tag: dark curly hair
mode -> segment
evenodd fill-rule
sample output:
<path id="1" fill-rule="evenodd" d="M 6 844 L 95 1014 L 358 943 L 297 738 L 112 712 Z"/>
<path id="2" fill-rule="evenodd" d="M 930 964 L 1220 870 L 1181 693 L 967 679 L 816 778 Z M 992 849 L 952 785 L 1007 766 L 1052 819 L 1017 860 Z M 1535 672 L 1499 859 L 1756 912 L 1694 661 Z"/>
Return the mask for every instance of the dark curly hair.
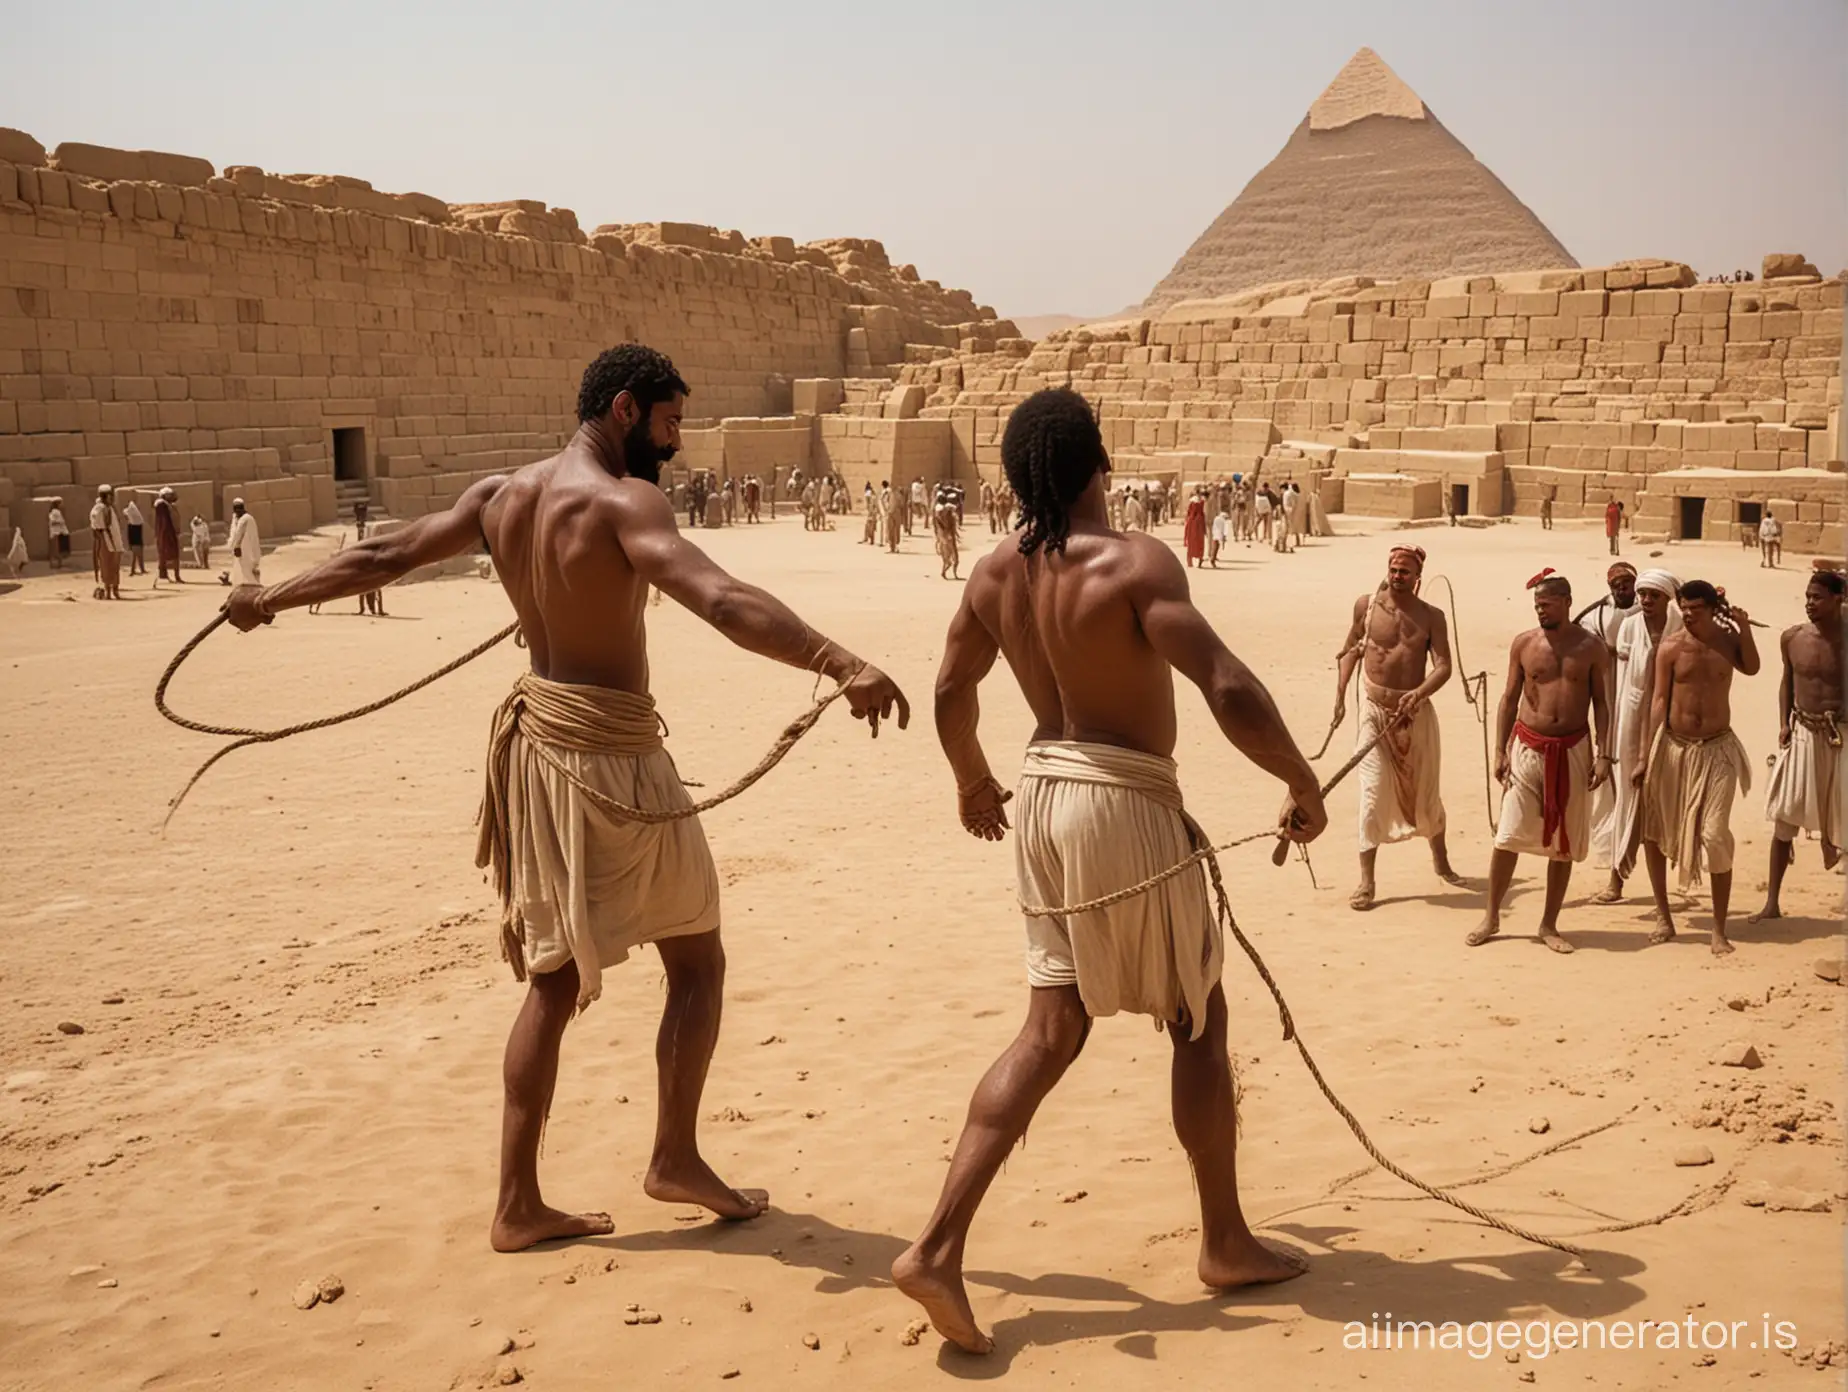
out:
<path id="1" fill-rule="evenodd" d="M 1030 555 L 1039 550 L 1062 552 L 1070 530 L 1069 509 L 1097 473 L 1109 466 L 1095 414 L 1084 397 L 1067 387 L 1037 391 L 1015 408 L 1006 425 L 1001 446 L 1002 464 L 1008 483 L 1015 494 L 1024 529 L 1018 544 L 1021 554 Z"/>
<path id="2" fill-rule="evenodd" d="M 655 404 L 679 395 L 690 395 L 690 389 L 666 355 L 640 344 L 626 343 L 603 352 L 585 369 L 578 399 L 578 417 L 582 424 L 606 415 L 619 394 L 627 390 L 646 415 Z"/>

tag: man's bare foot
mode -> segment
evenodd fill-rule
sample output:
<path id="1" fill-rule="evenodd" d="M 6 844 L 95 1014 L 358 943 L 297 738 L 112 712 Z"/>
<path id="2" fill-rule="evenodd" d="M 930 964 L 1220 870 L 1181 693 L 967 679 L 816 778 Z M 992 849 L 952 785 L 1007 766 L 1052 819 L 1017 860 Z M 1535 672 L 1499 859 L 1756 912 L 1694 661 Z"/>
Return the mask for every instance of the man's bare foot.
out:
<path id="1" fill-rule="evenodd" d="M 891 1274 L 896 1288 L 921 1306 L 940 1335 L 966 1352 L 977 1355 L 988 1354 L 994 1347 L 993 1340 L 978 1327 L 968 1300 L 959 1264 L 947 1261 L 932 1261 L 919 1244 L 914 1244 L 893 1263 Z"/>
<path id="2" fill-rule="evenodd" d="M 1499 932 L 1499 920 L 1489 917 L 1485 917 L 1484 921 L 1465 938 L 1466 944 L 1473 947 L 1482 945 Z"/>
<path id="3" fill-rule="evenodd" d="M 1821 841 L 1821 855 L 1825 870 L 1833 870 L 1841 859 L 1841 849 L 1825 841 Z"/>
<path id="4" fill-rule="evenodd" d="M 529 1213 L 497 1214 L 491 1227 L 491 1246 L 496 1252 L 509 1253 L 523 1250 L 545 1241 L 608 1234 L 614 1230 L 610 1214 L 600 1212 L 573 1214 L 542 1206 Z"/>
<path id="5" fill-rule="evenodd" d="M 1715 929 L 1711 935 L 1710 944 L 1710 952 L 1717 957 L 1734 953 L 1735 948 L 1720 930 Z"/>
<path id="6" fill-rule="evenodd" d="M 1458 887 L 1464 887 L 1468 886 L 1468 881 L 1447 863 L 1440 862 L 1434 864 L 1434 871 L 1441 880 L 1448 884 Z"/>
<path id="7" fill-rule="evenodd" d="M 699 1205 L 728 1220 L 743 1221 L 758 1217 L 769 1208 L 768 1192 L 760 1189 L 735 1190 L 724 1183 L 701 1158 L 696 1155 L 689 1160 L 672 1162 L 656 1159 L 644 1179 L 644 1193 L 661 1202 Z"/>
<path id="8" fill-rule="evenodd" d="M 1198 1262 L 1198 1275 L 1203 1284 L 1214 1289 L 1223 1290 L 1252 1285 L 1276 1284 L 1306 1274 L 1308 1260 L 1298 1249 L 1284 1244 L 1271 1244 L 1252 1238 L 1248 1244 L 1242 1244 L 1222 1254 L 1210 1253 L 1203 1248 Z"/>
<path id="9" fill-rule="evenodd" d="M 1623 902 L 1623 882 L 1619 879 L 1613 878 L 1605 888 L 1592 897 L 1591 902 L 1600 905 L 1615 905 Z"/>
<path id="10" fill-rule="evenodd" d="M 1349 901 L 1350 908 L 1359 912 L 1364 912 L 1369 910 L 1374 906 L 1375 888 L 1373 884 L 1367 883 L 1358 887 L 1351 895 Z"/>
<path id="11" fill-rule="evenodd" d="M 1658 915 L 1656 927 L 1649 936 L 1648 941 L 1649 945 L 1657 945 L 1671 941 L 1676 937 L 1676 930 L 1672 921 Z"/>
<path id="12" fill-rule="evenodd" d="M 1560 935 L 1556 929 L 1543 927 L 1539 933 L 1539 940 L 1552 951 L 1563 954 L 1571 954 L 1577 949 Z"/>
<path id="13" fill-rule="evenodd" d="M 1781 907 L 1776 901 L 1770 901 L 1758 911 L 1748 916 L 1748 922 L 1755 923 L 1763 921 L 1777 920 L 1782 918 Z"/>

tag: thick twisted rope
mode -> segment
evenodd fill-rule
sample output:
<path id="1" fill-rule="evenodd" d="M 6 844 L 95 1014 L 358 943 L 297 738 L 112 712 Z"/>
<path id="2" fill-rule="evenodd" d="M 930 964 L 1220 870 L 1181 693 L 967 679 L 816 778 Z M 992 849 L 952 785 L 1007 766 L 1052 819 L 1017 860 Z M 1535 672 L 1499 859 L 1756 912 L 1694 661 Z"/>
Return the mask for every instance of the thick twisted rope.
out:
<path id="1" fill-rule="evenodd" d="M 839 682 L 832 691 L 815 699 L 807 712 L 789 722 L 765 755 L 750 770 L 720 792 L 684 807 L 665 809 L 647 809 L 628 805 L 587 784 L 540 741 L 528 741 L 527 748 L 592 804 L 612 816 L 639 823 L 658 824 L 681 820 L 708 811 L 742 794 L 772 770 L 814 726 L 825 711 L 866 668 L 864 663 Z"/>
<path id="2" fill-rule="evenodd" d="M 1484 670 L 1471 674 L 1466 672 L 1460 677 L 1463 694 L 1479 721 L 1483 753 L 1483 784 L 1485 799 L 1485 814 L 1491 836 L 1497 831 L 1490 764 L 1487 693 L 1488 673 Z M 1440 574 L 1431 578 L 1444 582 L 1447 591 L 1451 625 L 1451 642 L 1455 668 L 1461 671 L 1465 666 L 1461 651 L 1460 625 L 1454 588 L 1448 576 Z"/>
<path id="3" fill-rule="evenodd" d="M 429 674 L 384 697 L 348 711 L 273 730 L 218 726 L 179 716 L 166 703 L 166 692 L 175 674 L 201 643 L 225 622 L 228 614 L 221 611 L 177 652 L 164 671 L 155 689 L 154 702 L 162 717 L 181 727 L 198 733 L 236 737 L 204 761 L 170 803 L 161 825 L 162 833 L 185 798 L 210 768 L 235 750 L 257 744 L 273 742 L 355 720 L 396 703 L 457 670 L 515 634 L 520 627 L 516 621 Z"/>
<path id="4" fill-rule="evenodd" d="M 227 619 L 222 611 L 178 651 L 163 673 L 155 690 L 155 705 L 161 714 L 176 725 L 200 733 L 238 737 L 206 759 L 171 802 L 162 824 L 162 831 L 187 795 L 213 765 L 237 749 L 260 743 L 269 743 L 361 718 L 402 700 L 474 660 L 519 630 L 517 620 L 445 665 L 389 695 L 352 710 L 274 730 L 216 726 L 182 717 L 169 707 L 164 696 L 174 676 L 199 645 Z M 762 759 L 736 781 L 717 794 L 686 807 L 660 810 L 631 807 L 587 785 L 546 747 L 535 742 L 530 745 L 539 758 L 576 788 L 584 797 L 611 815 L 642 823 L 665 823 L 700 814 L 740 795 L 777 766 L 864 669 L 864 663 L 826 694 L 814 700 L 809 710 L 788 724 Z"/>
<path id="5" fill-rule="evenodd" d="M 1358 1119 L 1333 1091 L 1300 1036 L 1286 1000 L 1267 964 L 1236 922 L 1222 880 L 1217 853 L 1274 835 L 1268 828 L 1215 847 L 1209 843 L 1189 857 L 1131 887 L 1074 905 L 1053 907 L 1021 905 L 1023 914 L 1036 917 L 1062 917 L 1107 907 L 1146 892 L 1196 864 L 1205 862 L 1214 892 L 1219 923 L 1231 932 L 1271 995 L 1279 1011 L 1284 1040 L 1292 1043 L 1321 1093 L 1375 1164 L 1410 1186 L 1486 1224 L 1528 1242 L 1583 1258 L 1583 1250 L 1564 1241 L 1525 1229 L 1419 1178 L 1390 1160 L 1371 1139 Z M 1376 735 L 1321 787 L 1324 797 L 1368 754 L 1379 739 Z M 1207 839 L 1191 818 L 1185 818 L 1189 831 L 1204 843 Z"/>

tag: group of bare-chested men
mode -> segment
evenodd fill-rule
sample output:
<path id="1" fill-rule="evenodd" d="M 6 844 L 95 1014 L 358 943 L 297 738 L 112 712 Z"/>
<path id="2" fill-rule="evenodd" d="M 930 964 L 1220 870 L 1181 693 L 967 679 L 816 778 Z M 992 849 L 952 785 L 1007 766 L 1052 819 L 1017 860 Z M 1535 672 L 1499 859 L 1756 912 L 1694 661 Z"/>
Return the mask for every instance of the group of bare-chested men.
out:
<path id="1" fill-rule="evenodd" d="M 1199 1278 L 1215 1289 L 1287 1280 L 1304 1270 L 1298 1255 L 1258 1241 L 1241 1212 L 1234 1164 L 1238 1135 L 1218 932 L 1198 863 L 1146 894 L 1102 908 L 1058 912 L 1096 897 L 1085 878 L 1103 861 L 1128 884 L 1172 867 L 1195 842 L 1176 781 L 1174 671 L 1195 684 L 1230 744 L 1285 786 L 1278 833 L 1293 842 L 1313 841 L 1327 825 L 1317 780 L 1261 681 L 1229 651 L 1190 600 L 1185 568 L 1164 542 L 1109 526 L 1109 462 L 1092 409 L 1076 392 L 1036 392 L 1010 415 L 1001 454 L 1018 522 L 1006 543 L 975 564 L 950 627 L 936 690 L 937 729 L 954 777 L 960 822 L 973 837 L 997 842 L 1009 831 L 1008 801 L 978 738 L 977 688 L 1003 655 L 1037 722 L 1021 774 L 1014 850 L 1027 926 L 1028 1009 L 1023 1029 L 978 1085 L 935 1212 L 891 1274 L 945 1337 L 972 1353 L 990 1349 L 963 1288 L 964 1245 L 979 1202 L 1043 1099 L 1079 1054 L 1094 1018 L 1123 1010 L 1155 1016 L 1172 1040 L 1172 1118 L 1199 1188 Z M 666 759 L 647 681 L 646 596 L 655 585 L 749 652 L 840 682 L 854 717 L 907 725 L 908 703 L 891 679 L 809 626 L 768 593 L 726 574 L 679 532 L 658 475 L 676 450 L 687 387 L 664 355 L 630 343 L 604 353 L 584 372 L 576 436 L 556 457 L 473 485 L 451 509 L 366 541 L 279 585 L 239 587 L 226 605 L 233 625 L 248 632 L 284 610 L 372 591 L 420 565 L 485 546 L 519 619 L 531 664 L 494 720 L 481 852 L 503 901 L 502 949 L 529 990 L 506 1046 L 500 1193 L 489 1235 L 497 1251 L 613 1230 L 609 1214 L 558 1211 L 542 1201 L 536 1161 L 567 1022 L 597 997 L 601 971 L 648 942 L 660 952 L 668 985 L 657 1056 L 660 1110 L 644 1191 L 738 1220 L 762 1214 L 768 1195 L 723 1182 L 699 1155 L 699 1101 L 718 1034 L 725 959 L 718 931 L 718 880 L 697 818 L 641 823 L 596 813 L 592 792 L 688 813 L 692 805 Z M 1607 732 L 1604 647 L 1562 629 L 1565 603 L 1546 585 L 1536 592 L 1542 627 L 1516 641 L 1507 707 L 1534 738 L 1568 740 L 1595 703 L 1601 742 Z M 1442 678 L 1424 672 L 1426 653 L 1448 665 L 1443 623 L 1403 570 L 1356 620 L 1370 700 L 1391 701 L 1381 720 L 1416 719 Z M 1686 648 L 1664 664 L 1662 703 L 1677 739 L 1723 721 L 1723 683 Z M 1839 594 L 1810 637 L 1786 635 L 1801 710 L 1833 700 L 1808 644 L 1835 643 Z M 1751 650 L 1716 619 L 1699 639 L 1724 664 Z M 594 879 L 623 886 L 620 904 L 588 891 Z"/>
<path id="2" fill-rule="evenodd" d="M 1761 666 L 1748 615 L 1711 584 L 1616 562 L 1607 571 L 1608 594 L 1573 618 L 1570 582 L 1548 569 L 1529 581 L 1538 625 L 1514 639 L 1495 728 L 1495 778 L 1504 788 L 1490 865 L 1487 909 L 1466 943 L 1476 947 L 1496 936 L 1519 854 L 1534 854 L 1549 862 L 1538 938 L 1557 953 L 1575 950 L 1559 931 L 1559 916 L 1574 864 L 1593 854 L 1610 868 L 1610 880 L 1593 902 L 1618 904 L 1640 849 L 1647 867 L 1656 911 L 1651 944 L 1676 937 L 1666 872 L 1677 866 L 1683 889 L 1711 877 L 1713 954 L 1733 952 L 1727 933 L 1733 874 L 1732 808 L 1736 795 L 1750 787 L 1749 762 L 1731 726 L 1730 690 L 1734 674 L 1755 675 Z M 1393 547 L 1384 584 L 1358 600 L 1340 657 L 1334 724 L 1343 720 L 1348 682 L 1358 665 L 1365 687 L 1357 744 L 1380 737 L 1361 765 L 1360 883 L 1350 902 L 1358 910 L 1373 907 L 1378 845 L 1419 836 L 1429 841 L 1437 875 L 1462 886 L 1449 861 L 1438 781 L 1439 744 L 1429 699 L 1453 674 L 1444 612 L 1417 595 L 1426 555 L 1419 547 Z M 1800 829 L 1819 836 L 1824 867 L 1832 868 L 1841 852 L 1840 723 L 1843 707 L 1842 572 L 1819 564 L 1805 588 L 1806 621 L 1781 635 L 1780 736 L 1765 807 L 1774 828 L 1767 899 L 1752 921 L 1780 917 L 1780 891 Z"/>

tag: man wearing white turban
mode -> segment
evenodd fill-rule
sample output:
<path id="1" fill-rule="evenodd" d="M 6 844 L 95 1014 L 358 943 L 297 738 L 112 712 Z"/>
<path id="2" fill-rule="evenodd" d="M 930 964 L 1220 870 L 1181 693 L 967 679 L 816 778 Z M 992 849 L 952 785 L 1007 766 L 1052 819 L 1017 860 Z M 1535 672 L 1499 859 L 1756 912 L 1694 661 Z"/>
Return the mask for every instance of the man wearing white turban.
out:
<path id="1" fill-rule="evenodd" d="M 1632 874 L 1639 845 L 1641 790 L 1638 782 L 1645 752 L 1644 737 L 1650 709 L 1654 652 L 1662 638 L 1679 630 L 1683 622 L 1673 598 L 1680 582 L 1668 570 L 1649 569 L 1636 578 L 1634 589 L 1636 603 L 1619 626 L 1615 643 L 1617 669 L 1612 713 L 1615 756 L 1614 799 L 1609 823 L 1610 881 L 1593 900 L 1598 903 L 1621 903 L 1625 880 Z"/>

